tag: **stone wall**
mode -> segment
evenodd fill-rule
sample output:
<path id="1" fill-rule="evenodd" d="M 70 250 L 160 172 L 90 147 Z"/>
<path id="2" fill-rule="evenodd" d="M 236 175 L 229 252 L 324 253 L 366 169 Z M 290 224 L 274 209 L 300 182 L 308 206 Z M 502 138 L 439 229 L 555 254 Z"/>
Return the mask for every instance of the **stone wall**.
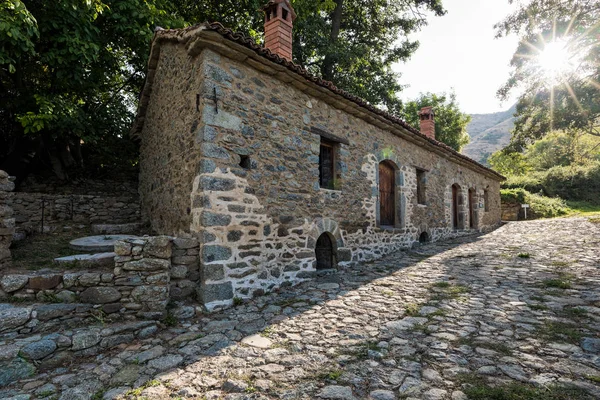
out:
<path id="1" fill-rule="evenodd" d="M 0 272 L 8 267 L 11 261 L 11 253 L 9 249 L 12 241 L 12 237 L 14 232 L 15 220 L 13 216 L 13 211 L 10 205 L 12 192 L 14 185 L 9 179 L 8 174 L 4 171 L 0 170 Z"/>
<path id="2" fill-rule="evenodd" d="M 198 241 L 193 238 L 174 238 L 160 236 L 118 241 L 115 247 L 115 267 L 110 269 L 53 271 L 48 270 L 0 275 L 0 300 L 12 302 L 33 304 L 21 318 L 13 319 L 13 323 L 0 327 L 0 336 L 6 332 L 30 333 L 77 326 L 86 321 L 94 321 L 100 318 L 109 321 L 138 318 L 149 319 L 163 319 L 167 312 L 167 303 L 171 300 L 182 300 L 196 296 L 196 289 L 199 278 Z"/>
<path id="3" fill-rule="evenodd" d="M 57 225 L 66 223 L 89 224 L 105 223 L 120 224 L 138 222 L 140 218 L 139 199 L 131 196 L 81 195 L 15 192 L 10 203 L 14 210 L 17 229 L 23 231 L 37 231 L 41 230 L 42 214 L 42 201 L 44 201 L 44 224 L 45 230 Z"/>
<path id="4" fill-rule="evenodd" d="M 272 77 L 278 72 L 253 61 L 254 68 L 205 48 L 197 57 L 190 57 L 180 45 L 164 41 L 142 133 L 142 153 L 140 190 L 144 218 L 159 232 L 189 231 L 200 240 L 201 280 L 200 296 L 209 309 L 230 304 L 235 297 L 248 297 L 312 277 L 315 272 L 315 242 L 324 232 L 333 240 L 335 257 L 339 266 L 353 261 L 370 260 L 413 245 L 425 231 L 432 241 L 476 231 L 491 229 L 500 222 L 499 181 L 471 167 L 457 163 L 442 152 L 435 152 L 367 121 L 369 117 L 353 109 L 353 115 L 338 108 L 317 91 L 304 92 L 305 86 Z M 395 218 L 394 227 L 381 227 L 379 211 L 379 162 L 393 164 L 396 184 Z M 319 156 L 321 136 L 320 132 L 339 139 L 335 149 L 336 190 L 321 189 L 319 185 Z M 459 231 L 452 228 L 452 184 L 459 184 Z M 417 169 L 426 171 L 426 203 L 417 205 Z M 469 188 L 475 191 L 472 230 L 467 200 Z M 483 200 L 486 189 L 488 194 L 487 212 Z M 160 186 L 163 194 L 156 199 L 156 189 Z"/>

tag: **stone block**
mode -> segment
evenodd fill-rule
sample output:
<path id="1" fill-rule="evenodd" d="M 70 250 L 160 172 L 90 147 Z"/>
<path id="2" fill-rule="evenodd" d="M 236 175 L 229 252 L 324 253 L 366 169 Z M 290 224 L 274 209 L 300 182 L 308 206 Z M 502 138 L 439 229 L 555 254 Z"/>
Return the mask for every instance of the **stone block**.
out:
<path id="1" fill-rule="evenodd" d="M 146 280 L 147 283 L 155 285 L 163 285 L 168 284 L 170 275 L 168 274 L 170 273 L 160 273 L 158 274 L 152 275 L 147 277 Z"/>
<path id="2" fill-rule="evenodd" d="M 190 249 L 198 246 L 199 244 L 198 240 L 195 238 L 176 238 L 173 240 L 173 244 L 176 248 L 181 249 Z"/>
<path id="3" fill-rule="evenodd" d="M 27 344 L 20 350 L 19 354 L 25 358 L 32 360 L 38 360 L 43 358 L 53 353 L 57 349 L 57 345 L 54 341 L 45 339 Z"/>
<path id="4" fill-rule="evenodd" d="M 8 306 L 6 307 L 0 307 L 0 321 L 3 321 L 0 325 L 0 332 L 7 331 L 20 326 L 26 323 L 29 319 L 32 311 L 30 307 L 16 307 Z"/>
<path id="5" fill-rule="evenodd" d="M 227 260 L 232 256 L 232 252 L 230 248 L 218 245 L 205 245 L 202 250 L 202 258 L 203 262 L 207 263 L 216 261 Z"/>
<path id="6" fill-rule="evenodd" d="M 204 304 L 210 303 L 216 301 L 220 301 L 229 300 L 233 299 L 233 288 L 231 282 L 223 282 L 225 283 L 211 284 L 206 284 L 201 286 L 200 296 Z"/>
<path id="7" fill-rule="evenodd" d="M 0 362 L 0 387 L 4 387 L 10 384 L 19 380 L 27 378 L 33 376 L 36 370 L 35 366 L 25 360 L 21 358 L 16 358 L 10 361 Z"/>
<path id="8" fill-rule="evenodd" d="M 188 267 L 184 265 L 174 265 L 171 270 L 171 278 L 178 279 L 182 279 L 186 277 L 188 273 Z"/>
<path id="9" fill-rule="evenodd" d="M 31 289 L 36 289 L 43 290 L 52 289 L 56 287 L 61 283 L 62 279 L 62 275 L 58 274 L 49 274 L 47 275 L 33 276 L 29 278 L 27 287 Z"/>
<path id="10" fill-rule="evenodd" d="M 127 256 L 131 255 L 132 249 L 132 244 L 122 240 L 119 240 L 115 242 L 114 249 L 115 254 L 119 256 Z"/>
<path id="11" fill-rule="evenodd" d="M 113 303 L 121 299 L 121 293 L 116 289 L 112 287 L 92 287 L 83 291 L 80 295 L 80 300 L 84 303 L 96 304 L 100 304 Z"/>
<path id="12" fill-rule="evenodd" d="M 208 281 L 216 281 L 220 280 L 224 278 L 224 270 L 223 265 L 219 264 L 207 264 L 202 267 L 202 274 L 203 280 Z"/>
<path id="13" fill-rule="evenodd" d="M 23 288 L 27 283 L 30 277 L 26 275 L 5 275 L 0 278 L 0 286 L 5 293 L 11 293 Z"/>
<path id="14" fill-rule="evenodd" d="M 135 300 L 142 303 L 155 301 L 159 301 L 163 299 L 168 298 L 168 286 L 154 286 L 142 285 L 134 288 L 131 293 L 131 297 Z"/>
<path id="15" fill-rule="evenodd" d="M 85 331 L 81 331 L 74 334 L 72 340 L 72 350 L 74 351 L 86 349 L 90 348 L 94 346 L 100 342 L 101 338 L 100 331 L 98 330 L 87 330 Z"/>
<path id="16" fill-rule="evenodd" d="M 226 226 L 230 224 L 231 220 L 231 216 L 227 215 L 219 214 L 207 211 L 203 211 L 201 214 L 201 224 L 204 226 Z"/>
<path id="17" fill-rule="evenodd" d="M 224 178 L 209 176 L 202 176 L 200 179 L 200 189 L 208 191 L 230 191 L 235 189 L 236 184 L 235 180 Z"/>
<path id="18" fill-rule="evenodd" d="M 143 255 L 146 257 L 154 257 L 164 259 L 170 258 L 172 249 L 171 238 L 164 236 L 157 236 L 148 238 L 143 250 Z"/>
<path id="19" fill-rule="evenodd" d="M 52 319 L 57 318 L 73 313 L 76 309 L 76 305 L 72 304 L 46 304 L 35 307 L 35 311 L 37 312 L 37 318 L 42 321 L 46 321 Z"/>
<path id="20" fill-rule="evenodd" d="M 162 259 L 147 258 L 145 259 L 137 260 L 126 262 L 123 266 L 123 270 L 130 271 L 154 271 L 167 270 L 170 268 L 171 264 L 170 260 Z"/>
<path id="21" fill-rule="evenodd" d="M 351 261 L 352 259 L 352 253 L 351 249 L 347 248 L 338 248 L 337 253 L 337 261 L 340 262 L 344 262 Z"/>
<path id="22" fill-rule="evenodd" d="M 194 256 L 189 256 L 185 255 L 187 256 L 180 256 L 174 257 L 170 260 L 172 260 L 172 264 L 187 265 L 194 264 L 198 262 L 198 257 Z"/>

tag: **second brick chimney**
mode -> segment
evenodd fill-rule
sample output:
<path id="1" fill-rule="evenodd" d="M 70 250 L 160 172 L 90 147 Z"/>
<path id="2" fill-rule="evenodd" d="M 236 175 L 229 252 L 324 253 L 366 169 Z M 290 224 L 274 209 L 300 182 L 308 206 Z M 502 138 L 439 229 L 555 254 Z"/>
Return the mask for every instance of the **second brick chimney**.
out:
<path id="1" fill-rule="evenodd" d="M 435 134 L 435 124 L 433 108 L 430 106 L 424 107 L 419 111 L 420 125 L 420 132 L 428 137 L 432 139 L 436 139 Z"/>
<path id="2" fill-rule="evenodd" d="M 264 25 L 265 33 L 265 47 L 269 49 L 272 53 L 276 54 L 289 61 L 292 61 L 292 36 L 293 22 L 296 18 L 296 14 L 291 5 L 289 0 L 270 0 L 262 9 L 265 13 L 265 21 Z"/>

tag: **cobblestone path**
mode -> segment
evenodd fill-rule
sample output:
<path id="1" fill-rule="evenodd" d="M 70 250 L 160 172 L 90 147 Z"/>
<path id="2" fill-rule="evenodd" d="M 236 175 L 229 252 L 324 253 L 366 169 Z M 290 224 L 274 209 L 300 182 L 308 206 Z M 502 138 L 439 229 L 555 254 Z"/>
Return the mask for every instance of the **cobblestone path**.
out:
<path id="1" fill-rule="evenodd" d="M 287 399 L 484 399 L 488 398 L 577 399 L 600 398 L 600 226 L 579 218 L 511 223 L 489 234 L 428 245 L 356 267 L 272 295 L 264 296 L 199 320 L 162 331 L 157 337 L 125 345 L 122 349 L 36 376 L 4 396 L 26 393 L 22 398 L 88 399 L 114 398 Z M 492 397 L 500 392 L 507 396 L 519 394 L 523 397 Z"/>

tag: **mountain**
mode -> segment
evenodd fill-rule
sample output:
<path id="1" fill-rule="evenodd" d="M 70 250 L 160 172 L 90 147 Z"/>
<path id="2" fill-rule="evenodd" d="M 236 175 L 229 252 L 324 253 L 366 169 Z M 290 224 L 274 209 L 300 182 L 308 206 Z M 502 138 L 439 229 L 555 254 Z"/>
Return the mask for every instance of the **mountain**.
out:
<path id="1" fill-rule="evenodd" d="M 508 111 L 486 114 L 471 114 L 472 120 L 467 127 L 467 131 L 470 136 L 470 143 L 462 149 L 462 153 L 487 166 L 487 159 L 492 153 L 505 147 L 510 141 L 510 132 L 514 125 L 514 119 L 513 115 L 517 105 L 513 105 Z"/>

